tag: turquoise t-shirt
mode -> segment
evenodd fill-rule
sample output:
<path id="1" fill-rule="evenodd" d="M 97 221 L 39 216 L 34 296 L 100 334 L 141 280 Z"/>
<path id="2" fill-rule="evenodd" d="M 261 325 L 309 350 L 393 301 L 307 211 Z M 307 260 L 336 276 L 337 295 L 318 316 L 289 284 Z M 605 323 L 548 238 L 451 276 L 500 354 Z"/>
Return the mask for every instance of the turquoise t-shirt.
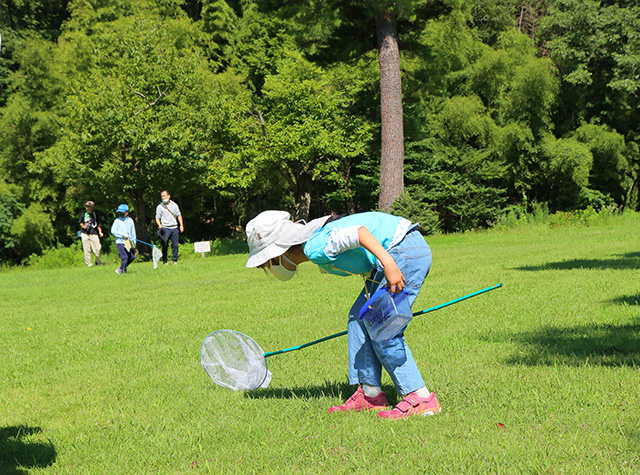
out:
<path id="1" fill-rule="evenodd" d="M 311 237 L 304 245 L 303 250 L 310 261 L 316 264 L 329 273 L 342 276 L 367 273 L 373 269 L 377 268 L 377 259 L 373 254 L 361 247 L 356 247 L 345 249 L 340 234 L 345 229 L 353 226 L 360 227 L 364 226 L 380 242 L 384 249 L 388 250 L 394 242 L 399 240 L 398 232 L 402 231 L 399 226 L 401 222 L 410 224 L 406 219 L 381 212 L 366 212 L 347 216 L 328 223 Z M 401 226 L 406 233 L 406 226 Z"/>

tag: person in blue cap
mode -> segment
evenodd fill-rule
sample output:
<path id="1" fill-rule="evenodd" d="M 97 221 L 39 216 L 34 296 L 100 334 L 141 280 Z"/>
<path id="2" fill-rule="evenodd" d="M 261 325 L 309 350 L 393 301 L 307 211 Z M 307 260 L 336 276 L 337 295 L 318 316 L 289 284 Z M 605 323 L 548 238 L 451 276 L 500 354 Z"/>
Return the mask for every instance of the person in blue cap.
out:
<path id="1" fill-rule="evenodd" d="M 136 235 L 134 221 L 128 216 L 129 212 L 129 207 L 125 204 L 120 204 L 116 210 L 117 216 L 111 228 L 111 232 L 116 238 L 115 242 L 118 249 L 121 260 L 121 266 L 114 271 L 120 275 L 127 274 L 127 267 L 135 258 L 134 254 L 132 250 L 133 246 L 132 243 L 136 243 Z"/>

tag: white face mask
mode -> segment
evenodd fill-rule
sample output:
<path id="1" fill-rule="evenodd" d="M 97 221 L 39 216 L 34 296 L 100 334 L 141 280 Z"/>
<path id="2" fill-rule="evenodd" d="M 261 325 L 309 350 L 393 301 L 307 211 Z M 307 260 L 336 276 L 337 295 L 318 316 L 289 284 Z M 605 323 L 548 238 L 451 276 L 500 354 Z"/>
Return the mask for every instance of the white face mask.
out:
<path id="1" fill-rule="evenodd" d="M 269 270 L 278 280 L 285 281 L 292 279 L 295 274 L 298 266 L 285 256 L 282 255 L 278 264 L 274 265 L 272 262 L 270 265 Z M 294 270 L 290 270 L 284 267 L 281 262 L 282 259 L 284 259 L 290 264 L 296 268 Z"/>
<path id="2" fill-rule="evenodd" d="M 168 204 L 170 200 L 171 199 L 162 199 L 162 201 L 164 204 Z"/>

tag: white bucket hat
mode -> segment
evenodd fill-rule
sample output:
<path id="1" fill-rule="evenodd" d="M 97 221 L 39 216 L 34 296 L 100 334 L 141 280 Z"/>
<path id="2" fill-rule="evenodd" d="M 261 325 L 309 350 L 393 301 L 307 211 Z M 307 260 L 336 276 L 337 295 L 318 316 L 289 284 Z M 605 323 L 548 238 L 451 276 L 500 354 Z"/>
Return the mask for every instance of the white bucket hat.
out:
<path id="1" fill-rule="evenodd" d="M 246 266 L 250 268 L 258 266 L 285 253 L 291 246 L 303 243 L 310 239 L 312 235 L 324 225 L 330 216 L 314 219 L 308 223 L 300 222 L 293 223 L 290 219 L 290 215 L 287 211 L 269 210 L 261 213 L 251 220 L 246 227 L 246 231 L 250 254 Z"/>

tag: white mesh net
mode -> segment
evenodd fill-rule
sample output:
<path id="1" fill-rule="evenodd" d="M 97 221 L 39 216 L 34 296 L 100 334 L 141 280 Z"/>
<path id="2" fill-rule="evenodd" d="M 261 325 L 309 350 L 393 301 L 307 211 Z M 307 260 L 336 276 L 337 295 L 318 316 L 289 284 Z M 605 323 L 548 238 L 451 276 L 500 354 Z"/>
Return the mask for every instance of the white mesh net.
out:
<path id="1" fill-rule="evenodd" d="M 152 253 L 153 267 L 156 270 L 159 262 L 162 258 L 162 253 L 158 247 L 154 246 L 153 247 Z"/>
<path id="2" fill-rule="evenodd" d="M 208 335 L 204 340 L 201 347 L 201 365 L 214 382 L 219 385 L 234 390 L 253 390 L 260 387 L 264 388 L 268 387 L 271 377 L 262 348 L 251 338 L 241 333 L 230 330 L 218 330 Z"/>

